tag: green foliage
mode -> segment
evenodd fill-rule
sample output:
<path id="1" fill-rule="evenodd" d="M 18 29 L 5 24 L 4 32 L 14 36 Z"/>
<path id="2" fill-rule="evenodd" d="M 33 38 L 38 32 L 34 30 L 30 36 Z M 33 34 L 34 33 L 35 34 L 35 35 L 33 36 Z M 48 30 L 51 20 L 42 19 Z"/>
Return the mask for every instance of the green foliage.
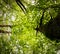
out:
<path id="1" fill-rule="evenodd" d="M 56 54 L 58 50 L 60 50 L 60 43 L 56 43 L 55 39 L 54 41 L 52 41 L 45 36 L 43 33 L 40 32 L 37 33 L 37 35 L 36 35 L 36 32 L 35 29 L 37 27 L 37 25 L 39 25 L 40 20 L 42 16 L 43 10 L 46 8 L 47 8 L 44 14 L 43 24 L 46 24 L 50 19 L 51 17 L 49 13 L 49 11 L 53 17 L 53 18 L 56 17 L 57 14 L 58 12 L 57 13 L 58 9 L 56 10 L 53 8 L 50 7 L 50 5 L 56 4 L 55 3 L 53 3 L 54 1 L 51 0 L 36 0 L 35 3 L 32 5 L 31 1 L 32 2 L 32 0 L 27 2 L 26 0 L 22 0 L 22 1 L 25 5 L 27 5 L 28 8 L 27 8 L 27 13 L 25 14 L 22 12 L 22 10 L 19 8 L 19 6 L 16 4 L 15 0 L 12 1 L 12 0 L 7 0 L 7 1 L 10 1 L 10 3 L 9 3 L 10 5 L 8 6 L 8 4 L 6 4 L 6 2 L 4 2 L 4 1 L 6 1 L 6 0 L 3 1 L 1 0 L 0 3 L 1 3 L 1 1 L 3 2 L 0 6 L 1 9 L 0 10 L 1 10 L 1 14 L 0 14 L 0 17 L 1 19 L 7 18 L 5 19 L 6 21 L 4 23 L 2 21 L 0 21 L 0 24 L 9 24 L 10 21 L 13 26 L 11 29 L 12 30 L 12 34 L 10 35 L 8 34 L 7 36 L 6 34 L 2 34 L 0 35 L 0 54 Z M 59 4 L 60 2 L 59 0 L 56 1 L 56 3 L 58 3 Z M 6 14 L 6 16 L 4 14 Z M 6 6 L 7 6 L 7 9 Z M 49 7 L 50 7 L 50 10 Z M 2 28 L 4 30 L 5 28 L 4 29 Z M 11 2 L 13 2 L 11 3 Z M 24 2 L 25 2 L 25 3 Z M 10 6 L 11 6 L 11 7 Z M 10 7 L 10 8 L 9 7 Z M 47 7 L 48 7 L 48 8 Z"/>

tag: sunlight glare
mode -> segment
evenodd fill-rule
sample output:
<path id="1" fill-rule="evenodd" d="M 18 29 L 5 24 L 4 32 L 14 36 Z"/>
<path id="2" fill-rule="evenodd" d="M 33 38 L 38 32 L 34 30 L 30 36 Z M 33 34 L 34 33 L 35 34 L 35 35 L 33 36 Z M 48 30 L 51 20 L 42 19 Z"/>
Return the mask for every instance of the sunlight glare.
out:
<path id="1" fill-rule="evenodd" d="M 13 15 L 11 18 L 12 21 L 15 21 L 15 17 Z"/>

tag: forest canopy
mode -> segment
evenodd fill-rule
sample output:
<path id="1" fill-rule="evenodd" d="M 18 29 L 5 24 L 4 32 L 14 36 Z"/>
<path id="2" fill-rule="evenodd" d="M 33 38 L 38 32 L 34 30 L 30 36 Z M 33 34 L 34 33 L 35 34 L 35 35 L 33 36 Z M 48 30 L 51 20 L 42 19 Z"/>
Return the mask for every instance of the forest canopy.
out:
<path id="1" fill-rule="evenodd" d="M 60 0 L 0 0 L 0 54 L 60 54 Z"/>

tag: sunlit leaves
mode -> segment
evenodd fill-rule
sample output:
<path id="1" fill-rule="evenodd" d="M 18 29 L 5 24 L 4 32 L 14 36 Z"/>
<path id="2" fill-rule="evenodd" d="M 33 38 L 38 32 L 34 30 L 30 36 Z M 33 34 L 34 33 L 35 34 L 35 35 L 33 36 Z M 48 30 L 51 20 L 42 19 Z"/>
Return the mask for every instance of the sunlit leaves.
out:
<path id="1" fill-rule="evenodd" d="M 36 36 L 36 34 L 35 27 L 36 29 L 37 25 L 39 25 L 41 17 L 42 17 L 42 15 L 44 8 L 47 8 L 44 14 L 43 24 L 45 24 L 49 21 L 51 17 L 49 13 L 52 13 L 50 14 L 54 17 L 52 18 L 56 17 L 58 10 L 59 9 L 55 10 L 54 8 L 51 9 L 50 5 L 56 4 L 52 2 L 55 2 L 51 0 L 30 0 L 32 1 L 28 0 L 21 0 L 24 5 L 25 3 L 25 5 L 27 8 L 27 12 L 25 15 L 20 8 L 16 3 L 15 0 L 3 0 L 8 2 L 9 3 L 4 2 L 1 0 L 0 1 L 0 3 L 3 3 L 1 4 L 0 5 L 0 11 L 1 9 L 0 14 L 0 20 L 6 20 L 3 22 L 0 21 L 1 24 L 12 24 L 13 26 L 12 28 L 11 26 L 12 32 L 11 37 L 9 34 L 5 36 L 4 35 L 6 34 L 3 34 L 0 38 L 0 54 L 55 54 L 56 53 L 56 49 L 60 47 L 56 47 L 60 45 L 60 44 L 56 44 L 55 41 L 52 41 L 46 37 L 43 33 L 39 32 L 38 32 Z M 59 0 L 57 0 L 56 3 L 59 3 Z M 2 28 L 3 30 L 6 28 Z"/>

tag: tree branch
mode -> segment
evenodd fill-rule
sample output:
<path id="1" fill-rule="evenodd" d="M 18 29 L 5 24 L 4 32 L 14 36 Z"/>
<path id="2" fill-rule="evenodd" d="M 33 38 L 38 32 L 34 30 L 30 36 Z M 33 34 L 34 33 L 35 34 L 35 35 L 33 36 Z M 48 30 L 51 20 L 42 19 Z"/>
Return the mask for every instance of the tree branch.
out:
<path id="1" fill-rule="evenodd" d="M 60 4 L 53 4 L 51 5 L 50 5 L 46 7 L 37 6 L 36 8 L 43 9 L 41 10 L 46 10 L 50 8 L 60 8 Z"/>
<path id="2" fill-rule="evenodd" d="M 11 33 L 13 32 L 9 31 L 0 30 L 0 33 Z"/>
<path id="3" fill-rule="evenodd" d="M 0 27 L 12 27 L 14 25 L 0 25 Z"/>
<path id="4" fill-rule="evenodd" d="M 45 10 L 43 10 L 42 16 L 40 20 L 40 24 L 39 22 L 40 26 L 42 25 L 42 21 L 44 17 L 44 14 Z"/>
<path id="5" fill-rule="evenodd" d="M 20 0 L 15 0 L 18 5 L 22 10 L 24 13 L 26 12 L 26 8 L 25 7 Z"/>

